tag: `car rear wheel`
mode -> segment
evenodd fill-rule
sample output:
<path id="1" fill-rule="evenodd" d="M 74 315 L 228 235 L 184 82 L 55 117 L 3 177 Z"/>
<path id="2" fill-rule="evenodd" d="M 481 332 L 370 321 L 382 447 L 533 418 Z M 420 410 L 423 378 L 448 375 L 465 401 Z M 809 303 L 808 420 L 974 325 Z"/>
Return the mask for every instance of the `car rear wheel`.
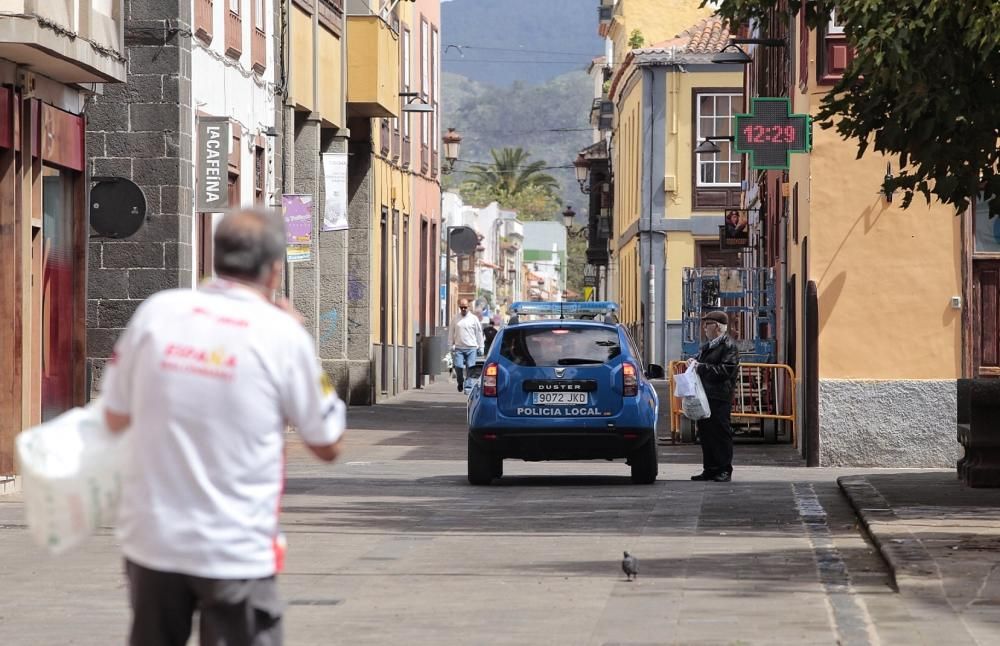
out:
<path id="1" fill-rule="evenodd" d="M 631 470 L 631 479 L 634 484 L 653 484 L 656 480 L 658 473 L 658 460 L 656 442 L 652 438 L 638 449 L 636 453 L 632 455 L 630 460 Z"/>
<path id="2" fill-rule="evenodd" d="M 493 479 L 502 476 L 502 459 L 490 453 L 479 446 L 470 435 L 468 439 L 468 453 L 467 460 L 468 482 L 473 485 L 489 485 Z"/>

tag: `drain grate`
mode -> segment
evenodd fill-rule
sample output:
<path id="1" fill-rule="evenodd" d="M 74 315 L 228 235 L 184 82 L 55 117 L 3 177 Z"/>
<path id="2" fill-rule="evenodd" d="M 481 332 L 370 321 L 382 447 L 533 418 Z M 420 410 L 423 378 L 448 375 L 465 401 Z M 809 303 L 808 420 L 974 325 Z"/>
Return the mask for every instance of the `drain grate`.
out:
<path id="1" fill-rule="evenodd" d="M 288 602 L 289 606 L 333 606 L 341 604 L 343 600 L 337 599 L 295 599 Z"/>

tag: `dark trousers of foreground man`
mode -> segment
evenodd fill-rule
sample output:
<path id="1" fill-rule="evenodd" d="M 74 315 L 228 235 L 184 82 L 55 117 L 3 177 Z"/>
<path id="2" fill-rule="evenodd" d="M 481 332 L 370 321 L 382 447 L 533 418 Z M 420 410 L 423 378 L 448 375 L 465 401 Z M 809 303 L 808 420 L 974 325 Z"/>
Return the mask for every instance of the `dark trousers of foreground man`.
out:
<path id="1" fill-rule="evenodd" d="M 728 401 L 709 399 L 711 413 L 710 417 L 696 422 L 703 455 L 704 472 L 710 476 L 732 472 L 733 445 L 731 421 L 731 402 Z"/>
<path id="2" fill-rule="evenodd" d="M 134 616 L 130 646 L 186 646 L 192 630 L 193 613 L 198 609 L 200 642 L 204 646 L 214 646 L 218 644 L 249 646 L 279 646 L 283 643 L 281 617 L 283 605 L 279 598 L 275 577 L 238 580 L 212 579 L 152 570 L 126 560 L 125 564 Z"/>

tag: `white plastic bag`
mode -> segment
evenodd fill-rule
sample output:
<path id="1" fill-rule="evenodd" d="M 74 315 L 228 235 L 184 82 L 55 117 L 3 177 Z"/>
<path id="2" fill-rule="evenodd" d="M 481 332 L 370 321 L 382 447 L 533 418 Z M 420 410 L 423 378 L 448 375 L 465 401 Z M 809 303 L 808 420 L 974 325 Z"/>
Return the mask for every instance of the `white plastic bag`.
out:
<path id="1" fill-rule="evenodd" d="M 103 422 L 103 407 L 96 400 L 84 408 L 75 408 L 45 423 L 22 432 L 16 439 L 16 449 L 23 477 L 22 485 L 27 522 L 30 533 L 36 542 L 53 554 L 61 554 L 80 544 L 99 527 L 110 525 L 115 521 L 122 488 L 121 468 L 124 436 L 111 433 Z"/>
<path id="2" fill-rule="evenodd" d="M 674 397 L 681 398 L 696 396 L 696 389 L 690 375 L 695 369 L 694 364 L 691 364 L 684 373 L 675 374 L 673 378 L 674 380 Z"/>
<path id="3" fill-rule="evenodd" d="M 695 395 L 682 398 L 682 412 L 684 416 L 693 421 L 710 418 L 710 406 L 700 378 L 695 369 L 694 370 L 691 366 L 685 374 L 695 390 Z"/>

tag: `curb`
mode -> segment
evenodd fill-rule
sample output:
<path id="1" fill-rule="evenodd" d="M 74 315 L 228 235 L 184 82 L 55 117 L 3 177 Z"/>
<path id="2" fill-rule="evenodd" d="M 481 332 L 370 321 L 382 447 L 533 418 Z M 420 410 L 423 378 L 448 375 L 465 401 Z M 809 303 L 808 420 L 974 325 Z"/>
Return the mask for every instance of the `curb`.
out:
<path id="1" fill-rule="evenodd" d="M 865 476 L 842 476 L 837 479 L 837 483 L 854 509 L 865 532 L 876 547 L 889 569 L 893 586 L 899 593 L 946 599 L 938 565 L 920 541 L 909 530 L 902 526 L 902 521 L 884 498 Z"/>

